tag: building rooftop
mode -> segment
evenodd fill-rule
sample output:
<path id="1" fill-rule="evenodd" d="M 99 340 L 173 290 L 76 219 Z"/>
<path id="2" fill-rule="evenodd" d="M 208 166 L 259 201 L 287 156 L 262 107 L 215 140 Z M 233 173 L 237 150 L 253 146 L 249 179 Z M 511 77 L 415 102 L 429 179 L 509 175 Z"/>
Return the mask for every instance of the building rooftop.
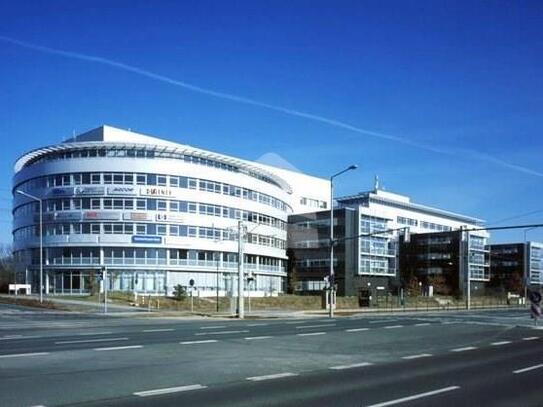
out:
<path id="1" fill-rule="evenodd" d="M 369 202 L 392 206 L 417 212 L 436 216 L 445 217 L 452 220 L 478 225 L 484 224 L 484 220 L 477 218 L 460 214 L 453 212 L 411 202 L 409 197 L 375 188 L 374 190 L 361 192 L 357 194 L 336 198 L 337 202 L 346 206 L 350 204 L 368 204 Z"/>

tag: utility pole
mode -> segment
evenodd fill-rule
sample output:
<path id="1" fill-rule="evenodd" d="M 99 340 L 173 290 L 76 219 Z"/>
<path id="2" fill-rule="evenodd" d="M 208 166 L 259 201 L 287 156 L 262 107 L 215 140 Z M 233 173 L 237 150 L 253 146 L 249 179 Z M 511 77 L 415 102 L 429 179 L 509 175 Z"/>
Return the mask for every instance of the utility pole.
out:
<path id="1" fill-rule="evenodd" d="M 107 285 L 108 279 L 107 274 L 107 270 L 105 266 L 102 267 L 103 276 L 104 296 L 104 314 L 107 314 L 107 295 L 108 283 Z"/>
<path id="2" fill-rule="evenodd" d="M 238 319 L 244 319 L 244 269 L 243 265 L 244 259 L 244 252 L 243 248 L 244 240 L 243 242 L 245 229 L 242 221 L 239 221 L 238 224 L 238 305 L 237 303 L 238 311 Z"/>

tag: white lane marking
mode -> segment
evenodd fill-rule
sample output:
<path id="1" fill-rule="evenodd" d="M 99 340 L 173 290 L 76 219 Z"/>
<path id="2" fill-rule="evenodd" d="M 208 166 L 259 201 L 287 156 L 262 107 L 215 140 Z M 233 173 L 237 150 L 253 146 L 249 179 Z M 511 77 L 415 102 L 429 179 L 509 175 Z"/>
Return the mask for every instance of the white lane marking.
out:
<path id="1" fill-rule="evenodd" d="M 461 386 L 450 386 L 444 388 L 417 394 L 385 402 L 374 404 L 367 407 L 384 407 L 418 399 L 435 395 L 459 389 Z"/>
<path id="2" fill-rule="evenodd" d="M 491 343 L 491 346 L 499 346 L 509 344 L 512 342 L 510 341 L 498 341 L 500 342 L 495 342 Z"/>
<path id="3" fill-rule="evenodd" d="M 106 351 L 117 350 L 136 349 L 143 348 L 143 345 L 131 345 L 127 346 L 109 347 L 95 348 L 92 350 L 99 351 Z"/>
<path id="4" fill-rule="evenodd" d="M 49 352 L 36 352 L 34 353 L 30 353 L 14 354 L 0 355 L 0 358 L 10 358 L 21 357 L 25 357 L 42 356 L 49 355 Z"/>
<path id="5" fill-rule="evenodd" d="M 540 365 L 536 365 L 520 369 L 513 371 L 514 374 L 517 374 L 526 372 L 537 369 L 542 368 L 543 368 L 543 364 L 538 364 Z"/>
<path id="6" fill-rule="evenodd" d="M 311 325 L 296 326 L 295 328 L 298 329 L 315 328 L 326 327 L 331 326 L 335 326 L 336 324 L 334 323 L 330 324 L 331 323 L 327 324 Z"/>
<path id="7" fill-rule="evenodd" d="M 185 345 L 192 344 L 197 344 L 212 343 L 219 342 L 216 340 L 201 340 L 197 341 L 184 341 L 179 343 Z"/>
<path id="8" fill-rule="evenodd" d="M 128 338 L 126 337 L 122 337 L 118 338 L 108 338 L 94 339 L 84 340 L 80 340 L 60 341 L 54 343 L 58 345 L 65 344 L 72 344 L 85 343 L 102 342 L 117 341 L 121 341 L 128 340 Z"/>
<path id="9" fill-rule="evenodd" d="M 168 332 L 176 330 L 172 328 L 158 328 L 156 329 L 146 329 L 141 332 L 148 332 L 146 333 L 153 332 Z"/>
<path id="10" fill-rule="evenodd" d="M 273 337 L 271 336 L 258 336 L 254 337 L 246 337 L 243 339 L 248 340 L 255 340 L 268 339 Z"/>
<path id="11" fill-rule="evenodd" d="M 275 379 L 287 377 L 299 376 L 295 373 L 286 372 L 284 373 L 280 373 L 267 375 L 250 377 L 246 378 L 246 380 L 253 381 L 259 381 Z"/>
<path id="12" fill-rule="evenodd" d="M 528 337 L 522 338 L 522 340 L 527 341 L 529 341 L 538 339 L 540 338 L 535 336 L 533 337 Z"/>
<path id="13" fill-rule="evenodd" d="M 18 335 L 14 336 L 7 336 L 0 338 L 0 342 L 2 340 L 7 340 L 24 339 L 30 339 L 39 338 L 43 338 L 43 336 L 27 336 Z"/>
<path id="14" fill-rule="evenodd" d="M 113 332 L 92 332 L 88 333 L 80 333 L 75 335 L 81 336 L 85 336 L 102 335 L 113 334 Z"/>
<path id="15" fill-rule="evenodd" d="M 199 328 L 201 329 L 220 329 L 228 327 L 224 325 L 218 325 L 216 326 L 205 326 Z"/>
<path id="16" fill-rule="evenodd" d="M 477 347 L 469 346 L 468 347 L 456 348 L 451 350 L 451 352 L 461 352 L 466 351 L 473 350 L 477 349 Z"/>
<path id="17" fill-rule="evenodd" d="M 355 332 L 366 331 L 370 329 L 368 328 L 352 328 L 350 329 L 346 329 L 345 332 Z"/>
<path id="18" fill-rule="evenodd" d="M 301 324 L 305 323 L 312 322 L 311 320 L 302 320 L 298 321 L 293 321 L 285 322 L 285 324 Z"/>
<path id="19" fill-rule="evenodd" d="M 428 326 L 431 324 L 429 323 L 418 323 L 413 326 Z"/>
<path id="20" fill-rule="evenodd" d="M 296 335 L 298 336 L 309 336 L 324 335 L 327 333 L 325 332 L 314 332 L 310 333 L 302 333 Z"/>
<path id="21" fill-rule="evenodd" d="M 370 323 L 379 323 L 392 322 L 397 320 L 395 319 L 389 319 L 385 320 L 373 320 L 367 321 Z"/>
<path id="22" fill-rule="evenodd" d="M 329 369 L 336 370 L 341 370 L 355 368 L 368 366 L 372 365 L 372 363 L 366 362 L 362 362 L 360 363 L 356 363 L 348 365 L 342 365 L 329 367 Z"/>
<path id="23" fill-rule="evenodd" d="M 431 357 L 432 355 L 433 354 L 423 353 L 421 354 L 411 355 L 402 357 L 402 359 L 409 360 L 421 358 L 427 357 Z"/>
<path id="24" fill-rule="evenodd" d="M 136 396 L 143 397 L 158 395 L 180 392 L 202 389 L 208 387 L 199 384 L 190 385 L 174 387 L 157 389 L 138 392 L 132 393 Z"/>
<path id="25" fill-rule="evenodd" d="M 404 326 L 402 325 L 394 325 L 390 326 L 386 326 L 382 328 L 384 329 L 392 329 L 401 328 Z"/>
<path id="26" fill-rule="evenodd" d="M 264 323 L 249 323 L 251 324 L 247 324 L 245 325 L 249 327 L 262 326 L 266 326 L 270 324 Z"/>
<path id="27" fill-rule="evenodd" d="M 231 331 L 225 331 L 209 332 L 195 333 L 195 336 L 214 335 L 232 334 L 239 333 L 246 333 L 250 331 L 248 330 L 233 330 Z"/>

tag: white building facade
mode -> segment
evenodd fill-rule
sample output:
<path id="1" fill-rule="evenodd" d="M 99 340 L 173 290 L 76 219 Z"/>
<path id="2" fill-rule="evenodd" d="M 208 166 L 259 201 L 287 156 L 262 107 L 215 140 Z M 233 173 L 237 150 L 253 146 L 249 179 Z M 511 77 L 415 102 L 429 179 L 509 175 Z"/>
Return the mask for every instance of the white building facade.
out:
<path id="1" fill-rule="evenodd" d="M 223 295 L 237 285 L 238 249 L 238 229 L 243 231 L 244 272 L 255 277 L 246 288 L 254 296 L 272 295 L 282 292 L 286 275 L 286 222 L 289 214 L 329 207 L 329 182 L 319 178 L 199 149 L 107 126 L 102 126 L 59 144 L 31 151 L 16 161 L 13 182 L 13 222 L 14 256 L 36 292 L 39 285 L 39 203 L 19 192 L 25 192 L 43 201 L 44 288 L 46 293 L 88 293 L 103 266 L 107 268 L 109 289 L 157 295 L 171 294 L 177 284 L 188 287 L 191 279 L 200 296 Z"/>
<path id="2" fill-rule="evenodd" d="M 382 190 L 377 187 L 373 190 L 337 199 L 339 207 L 353 208 L 358 212 L 359 234 L 367 234 L 371 236 L 361 236 L 358 240 L 358 260 L 357 274 L 361 276 L 390 277 L 398 277 L 398 251 L 400 235 L 404 234 L 407 229 L 409 234 L 413 234 L 456 231 L 462 229 L 476 229 L 482 227 L 483 221 L 479 219 L 411 202 L 409 197 Z M 468 249 L 465 274 L 470 276 L 471 281 L 487 282 L 490 278 L 489 266 L 485 261 L 485 254 L 489 252 L 485 247 L 489 236 L 488 232 L 479 230 L 463 233 L 462 239 Z"/>

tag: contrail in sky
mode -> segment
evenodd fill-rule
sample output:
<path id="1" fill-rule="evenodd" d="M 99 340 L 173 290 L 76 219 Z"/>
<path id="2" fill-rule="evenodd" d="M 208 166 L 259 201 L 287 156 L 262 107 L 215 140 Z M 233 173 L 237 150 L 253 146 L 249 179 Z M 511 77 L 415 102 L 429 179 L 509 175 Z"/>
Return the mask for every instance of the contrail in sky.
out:
<path id="1" fill-rule="evenodd" d="M 41 52 L 109 66 L 143 76 L 151 79 L 222 99 L 259 107 L 310 120 L 364 135 L 400 143 L 424 150 L 459 158 L 469 158 L 490 163 L 513 170 L 536 176 L 543 177 L 543 173 L 526 167 L 510 163 L 484 153 L 471 150 L 458 150 L 446 148 L 442 148 L 427 144 L 418 142 L 402 137 L 363 129 L 345 122 L 297 110 L 262 102 L 245 97 L 201 87 L 148 71 L 144 69 L 105 58 L 68 51 L 61 50 L 43 46 L 0 35 L 0 40 L 29 49 Z"/>

